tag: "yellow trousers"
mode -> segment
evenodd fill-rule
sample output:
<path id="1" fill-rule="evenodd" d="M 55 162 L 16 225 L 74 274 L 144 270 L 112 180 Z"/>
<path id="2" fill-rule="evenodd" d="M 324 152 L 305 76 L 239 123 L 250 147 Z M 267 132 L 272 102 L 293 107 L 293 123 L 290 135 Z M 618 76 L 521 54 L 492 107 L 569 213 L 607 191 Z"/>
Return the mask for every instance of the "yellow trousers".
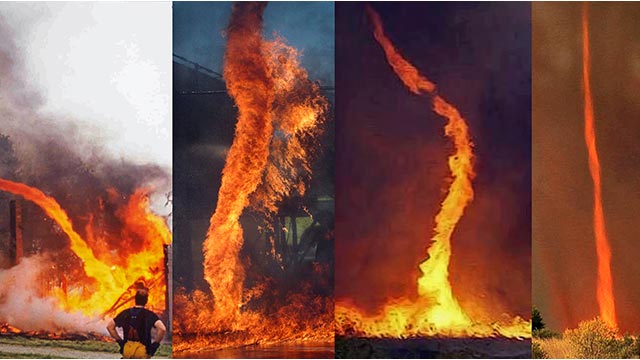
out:
<path id="1" fill-rule="evenodd" d="M 127 341 L 124 345 L 122 354 L 124 359 L 144 359 L 149 358 L 146 351 L 146 347 L 142 343 L 135 341 Z"/>

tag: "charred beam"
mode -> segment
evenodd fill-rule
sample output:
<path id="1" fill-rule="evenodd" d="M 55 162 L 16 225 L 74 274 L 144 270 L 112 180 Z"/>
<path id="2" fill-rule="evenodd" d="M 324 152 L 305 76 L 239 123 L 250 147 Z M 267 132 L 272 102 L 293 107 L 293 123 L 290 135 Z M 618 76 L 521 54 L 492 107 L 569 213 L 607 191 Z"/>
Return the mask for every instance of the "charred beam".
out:
<path id="1" fill-rule="evenodd" d="M 17 200 L 11 200 L 9 204 L 10 206 L 10 233 L 9 256 L 12 267 L 18 264 L 23 256 L 22 212 L 21 203 Z"/>

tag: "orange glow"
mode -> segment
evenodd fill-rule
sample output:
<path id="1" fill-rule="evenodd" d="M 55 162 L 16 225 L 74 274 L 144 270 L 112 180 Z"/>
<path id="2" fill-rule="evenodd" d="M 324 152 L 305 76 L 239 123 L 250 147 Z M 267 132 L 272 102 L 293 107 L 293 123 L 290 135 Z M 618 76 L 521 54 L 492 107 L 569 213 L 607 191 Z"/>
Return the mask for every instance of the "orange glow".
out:
<path id="1" fill-rule="evenodd" d="M 235 3 L 227 31 L 227 45 L 224 57 L 224 77 L 229 95 L 233 98 L 238 110 L 238 118 L 233 142 L 226 158 L 216 209 L 210 220 L 209 228 L 203 245 L 204 257 L 204 276 L 213 295 L 213 299 L 201 291 L 178 295 L 175 327 L 178 334 L 216 335 L 205 339 L 175 342 L 174 347 L 176 351 L 203 347 L 214 349 L 250 344 L 266 344 L 285 341 L 312 341 L 333 342 L 333 319 L 330 313 L 329 299 L 312 295 L 313 291 L 304 288 L 286 295 L 286 304 L 275 310 L 261 304 L 244 307 L 251 299 L 258 299 L 266 292 L 273 291 L 269 279 L 249 289 L 245 288 L 246 270 L 239 255 L 245 241 L 239 217 L 248 209 L 264 216 L 266 227 L 272 229 L 271 220 L 281 201 L 293 195 L 304 195 L 307 181 L 311 175 L 311 161 L 322 127 L 328 103 L 320 94 L 320 87 L 309 80 L 306 70 L 299 63 L 299 52 L 280 38 L 266 42 L 262 37 L 262 15 L 267 3 Z M 270 254 L 277 258 L 274 248 Z"/>
<path id="2" fill-rule="evenodd" d="M 65 280 L 63 285 L 51 287 L 45 295 L 55 298 L 63 310 L 70 312 L 80 312 L 90 317 L 97 316 L 112 316 L 124 307 L 132 305 L 134 284 L 138 281 L 145 283 L 150 289 L 150 297 L 148 307 L 157 312 L 164 311 L 166 290 L 163 245 L 171 244 L 171 233 L 163 218 L 150 212 L 147 191 L 140 189 L 131 195 L 126 206 L 117 211 L 116 215 L 123 223 L 117 244 L 129 244 L 116 249 L 116 255 L 104 251 L 98 252 L 75 230 L 72 222 L 67 213 L 54 198 L 46 195 L 40 190 L 21 183 L 0 179 L 0 191 L 6 191 L 20 196 L 36 204 L 52 219 L 57 223 L 70 240 L 70 248 L 81 261 L 88 279 L 81 279 L 76 283 L 66 282 L 66 274 L 60 274 Z M 112 243 L 107 239 L 103 239 L 103 229 L 95 229 L 91 219 L 86 227 L 86 236 L 93 243 Z M 88 218 L 93 219 L 93 214 L 89 214 Z M 131 248 L 135 243 L 136 249 Z"/>
<path id="3" fill-rule="evenodd" d="M 596 145 L 593 104 L 591 92 L 590 77 L 589 35 L 588 22 L 588 4 L 584 2 L 582 10 L 583 48 L 583 71 L 584 93 L 585 140 L 589 158 L 589 168 L 594 186 L 594 229 L 598 262 L 597 291 L 597 299 L 600 311 L 600 316 L 611 328 L 618 329 L 611 271 L 611 251 L 606 232 L 601 192 L 600 165 Z"/>
<path id="4" fill-rule="evenodd" d="M 466 206 L 473 200 L 473 190 L 471 181 L 474 177 L 472 145 L 467 124 L 457 109 L 439 95 L 435 95 L 435 84 L 427 79 L 397 51 L 383 30 L 380 17 L 371 7 L 367 7 L 367 12 L 374 27 L 374 36 L 383 49 L 390 66 L 409 90 L 414 94 L 431 96 L 434 111 L 447 120 L 445 135 L 451 139 L 455 148 L 454 154 L 450 155 L 448 163 L 452 178 L 447 194 L 435 219 L 436 224 L 426 260 L 418 265 L 422 273 L 417 284 L 419 298 L 415 301 L 404 299 L 395 300 L 387 304 L 381 313 L 371 316 L 364 314 L 353 304 L 346 302 L 336 304 L 336 317 L 338 325 L 338 333 L 362 335 L 370 337 L 394 337 L 442 335 L 451 336 L 473 336 L 482 337 L 498 335 L 507 337 L 524 338 L 531 336 L 531 322 L 522 320 L 518 316 L 508 323 L 481 324 L 473 321 L 460 306 L 454 294 L 449 281 L 449 264 L 451 256 L 451 238 L 458 222 L 462 216 Z"/>

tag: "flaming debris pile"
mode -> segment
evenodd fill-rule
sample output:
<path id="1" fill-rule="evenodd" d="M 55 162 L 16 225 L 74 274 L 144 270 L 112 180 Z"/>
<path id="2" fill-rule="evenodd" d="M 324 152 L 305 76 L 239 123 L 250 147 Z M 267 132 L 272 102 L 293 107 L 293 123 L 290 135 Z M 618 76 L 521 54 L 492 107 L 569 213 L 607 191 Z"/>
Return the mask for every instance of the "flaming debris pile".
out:
<path id="1" fill-rule="evenodd" d="M 332 298 L 318 293 L 317 288 L 330 288 L 328 267 L 314 262 L 312 273 L 307 279 L 299 279 L 275 245 L 273 220 L 287 202 L 299 210 L 304 207 L 295 201 L 306 193 L 314 151 L 318 147 L 328 103 L 320 94 L 319 86 L 309 80 L 306 70 L 299 64 L 299 52 L 279 37 L 267 42 L 262 36 L 262 17 L 267 3 L 235 3 L 226 33 L 227 44 L 224 60 L 224 76 L 228 92 L 236 103 L 238 114 L 234 140 L 226 158 L 217 203 L 204 244 L 204 276 L 213 295 L 199 291 L 183 295 L 176 300 L 175 328 L 180 340 L 174 342 L 174 350 L 201 349 L 214 349 L 258 343 L 263 344 L 287 341 L 333 341 Z M 260 254 L 263 258 L 270 257 L 282 272 L 278 279 L 252 272 L 251 264 L 240 254 L 245 241 L 240 219 L 245 210 L 250 211 L 263 222 L 260 231 L 271 244 L 271 249 Z"/>
<path id="2" fill-rule="evenodd" d="M 411 336 L 426 336 L 441 335 L 457 337 L 483 337 L 500 335 L 505 337 L 526 338 L 531 336 L 531 323 L 518 317 L 507 323 L 484 324 L 475 322 L 462 309 L 453 293 L 448 276 L 448 269 L 451 255 L 451 236 L 466 207 L 474 197 L 471 181 L 474 177 L 472 145 L 467 124 L 456 108 L 435 92 L 436 85 L 420 74 L 414 66 L 404 59 L 384 33 L 380 16 L 369 6 L 366 11 L 374 27 L 374 37 L 381 46 L 391 67 L 410 92 L 416 95 L 426 95 L 431 98 L 434 112 L 446 119 L 445 133 L 453 142 L 456 152 L 448 158 L 452 180 L 446 196 L 436 217 L 436 225 L 426 259 L 418 265 L 422 274 L 418 280 L 418 300 L 400 299 L 387 303 L 382 313 L 372 316 L 362 313 L 359 308 L 348 302 L 336 303 L 336 314 L 338 333 L 342 335 L 356 336 L 401 338 Z"/>
<path id="3" fill-rule="evenodd" d="M 80 261 L 85 272 L 78 278 L 70 274 L 51 272 L 47 273 L 41 272 L 40 276 L 49 276 L 50 287 L 40 290 L 39 298 L 52 299 L 51 308 L 61 310 L 67 313 L 80 313 L 88 319 L 99 319 L 105 316 L 114 316 L 116 312 L 126 306 L 131 306 L 136 283 L 142 282 L 151 289 L 149 307 L 158 312 L 164 311 L 166 287 L 163 246 L 171 243 L 171 235 L 164 219 L 150 212 L 148 190 L 138 190 L 131 195 L 124 207 L 116 210 L 115 215 L 122 226 L 117 234 L 110 234 L 95 224 L 94 218 L 99 217 L 100 213 L 88 214 L 84 231 L 89 243 L 76 231 L 68 214 L 55 199 L 32 187 L 0 178 L 0 190 L 20 196 L 39 206 L 47 216 L 51 218 L 70 240 L 70 248 Z M 43 328 L 39 328 L 47 318 L 35 317 L 31 328 L 39 330 L 56 327 L 57 321 Z M 109 249 L 110 236 L 117 236 L 120 244 L 130 244 L 121 248 Z M 14 277 L 6 274 L 9 278 L 2 284 L 9 287 L 1 290 L 10 292 Z M 121 197 L 113 189 L 112 196 Z M 26 269 L 26 273 L 33 274 L 33 269 Z M 15 295 L 9 295 L 8 299 L 14 299 Z M 104 211 L 104 204 L 98 209 Z M 8 314 L 9 319 L 16 316 Z M 26 258 L 23 264 L 29 264 Z M 83 328 L 75 324 L 74 328 Z"/>

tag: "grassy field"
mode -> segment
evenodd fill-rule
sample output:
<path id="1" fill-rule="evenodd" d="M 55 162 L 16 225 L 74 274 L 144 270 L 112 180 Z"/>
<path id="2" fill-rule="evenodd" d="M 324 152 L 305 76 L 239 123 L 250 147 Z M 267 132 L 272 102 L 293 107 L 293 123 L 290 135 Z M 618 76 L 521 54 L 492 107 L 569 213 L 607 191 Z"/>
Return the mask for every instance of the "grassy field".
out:
<path id="1" fill-rule="evenodd" d="M 0 358 L 65 358 L 72 354 L 76 357 L 81 356 L 86 353 L 87 357 L 94 357 L 101 354 L 105 355 L 100 357 L 120 357 L 118 345 L 114 342 L 110 342 L 97 340 L 54 340 L 20 337 L 22 336 L 7 336 L 5 337 L 0 337 Z M 154 357 L 161 358 L 166 358 L 171 357 L 171 346 L 168 344 L 162 344 L 158 350 Z"/>
<path id="2" fill-rule="evenodd" d="M 0 351 L 0 359 L 15 359 L 19 358 L 30 359 L 61 359 L 64 357 L 59 357 L 48 355 L 42 356 L 44 355 L 39 354 L 27 353 L 16 353 L 4 352 Z"/>
<path id="3" fill-rule="evenodd" d="M 539 344 L 542 349 L 547 355 L 548 358 L 555 359 L 572 359 L 579 358 L 578 353 L 576 348 L 570 341 L 566 339 L 558 338 L 540 339 L 534 338 L 533 343 Z"/>

